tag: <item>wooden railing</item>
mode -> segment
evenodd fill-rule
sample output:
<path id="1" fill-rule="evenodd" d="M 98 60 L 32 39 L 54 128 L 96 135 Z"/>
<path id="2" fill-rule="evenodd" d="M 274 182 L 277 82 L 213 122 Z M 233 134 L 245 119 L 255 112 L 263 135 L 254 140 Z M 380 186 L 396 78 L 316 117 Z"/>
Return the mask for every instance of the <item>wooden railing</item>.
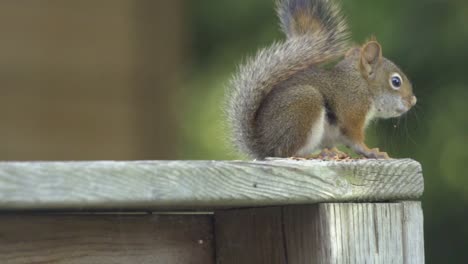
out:
<path id="1" fill-rule="evenodd" d="M 44 162 L 0 162 L 0 263 L 206 263 L 237 264 L 312 263 L 424 263 L 423 215 L 419 199 L 423 192 L 423 178 L 420 164 L 412 160 L 396 160 L 304 161 L 278 159 L 252 162 L 226 161 Z"/>

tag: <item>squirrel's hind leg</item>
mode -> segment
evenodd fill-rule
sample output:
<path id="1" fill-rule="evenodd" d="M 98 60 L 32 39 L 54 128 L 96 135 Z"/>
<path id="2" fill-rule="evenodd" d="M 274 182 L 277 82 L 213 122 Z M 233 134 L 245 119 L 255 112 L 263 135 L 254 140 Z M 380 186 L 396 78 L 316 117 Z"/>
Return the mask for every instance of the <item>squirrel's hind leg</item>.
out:
<path id="1" fill-rule="evenodd" d="M 257 112 L 256 124 L 259 153 L 266 157 L 301 157 L 305 158 L 311 155 L 314 151 L 318 150 L 324 134 L 325 111 L 322 96 L 314 87 L 306 85 L 297 85 L 286 87 L 276 87 L 265 99 Z"/>

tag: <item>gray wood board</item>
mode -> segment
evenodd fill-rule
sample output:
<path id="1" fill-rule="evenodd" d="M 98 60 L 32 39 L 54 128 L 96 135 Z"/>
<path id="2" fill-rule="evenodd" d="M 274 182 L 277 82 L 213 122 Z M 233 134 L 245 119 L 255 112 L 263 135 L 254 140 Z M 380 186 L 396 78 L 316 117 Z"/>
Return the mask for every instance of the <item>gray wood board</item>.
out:
<path id="1" fill-rule="evenodd" d="M 295 206 L 287 207 L 283 210 L 285 241 L 290 263 L 321 263 L 325 264 L 332 263 L 367 263 L 424 264 L 424 244 L 422 211 L 420 202 L 403 202 L 401 203 L 344 203 L 321 204 L 317 206 Z"/>
<path id="2" fill-rule="evenodd" d="M 283 221 L 281 213 L 281 207 L 271 207 L 267 208 L 263 208 L 217 211 L 215 214 L 215 233 L 217 264 L 282 264 L 287 263 L 286 255 L 282 230 Z"/>
<path id="3" fill-rule="evenodd" d="M 11 264 L 41 263 L 72 264 L 84 263 L 107 264 L 113 263 L 200 264 L 210 264 L 214 263 L 213 229 L 212 216 L 202 215 L 193 216 L 145 215 L 130 216 L 126 215 L 34 215 L 23 214 L 19 215 L 0 215 L 0 262 Z"/>
<path id="4" fill-rule="evenodd" d="M 358 202 L 371 201 L 387 201 L 417 199 L 422 195 L 424 187 L 421 165 L 417 162 L 409 159 L 395 160 L 368 160 L 334 161 L 278 159 L 274 160 L 245 162 L 241 161 L 141 161 L 123 162 L 107 161 L 85 162 L 0 162 L 0 210 L 130 210 L 187 210 L 267 206 L 350 201 Z"/>
<path id="5" fill-rule="evenodd" d="M 352 264 L 370 263 L 381 264 L 393 263 L 398 264 L 424 264 L 424 244 L 422 211 L 420 202 L 402 202 L 400 203 L 337 203 L 300 206 L 286 206 L 282 207 L 245 209 L 219 211 L 215 212 L 215 224 L 217 263 L 228 264 L 262 264 L 283 263 L 306 264 L 312 263 L 335 264 L 347 263 Z"/>

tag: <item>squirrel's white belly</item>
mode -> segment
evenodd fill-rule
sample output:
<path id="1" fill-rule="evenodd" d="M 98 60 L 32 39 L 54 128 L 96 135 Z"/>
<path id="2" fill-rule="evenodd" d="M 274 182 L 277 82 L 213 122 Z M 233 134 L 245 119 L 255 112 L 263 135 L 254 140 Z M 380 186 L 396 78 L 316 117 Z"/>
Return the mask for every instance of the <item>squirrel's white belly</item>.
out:
<path id="1" fill-rule="evenodd" d="M 339 127 L 335 125 L 330 124 L 328 121 L 325 121 L 324 128 L 324 132 L 322 140 L 320 146 L 320 148 L 332 148 L 334 147 L 342 141 L 342 134 Z"/>
<path id="2" fill-rule="evenodd" d="M 325 109 L 321 114 L 319 118 L 312 126 L 308 134 L 308 137 L 304 146 L 298 151 L 296 155 L 300 157 L 305 157 L 310 155 L 314 152 L 320 149 L 327 148 L 333 148 L 338 144 L 342 143 L 342 135 L 340 130 L 338 126 L 330 124 L 325 117 Z"/>
<path id="3" fill-rule="evenodd" d="M 322 110 L 322 111 L 319 117 L 312 126 L 308 134 L 307 140 L 306 141 L 303 147 L 297 152 L 296 156 L 303 157 L 309 156 L 311 154 L 318 149 L 319 149 L 322 144 L 323 136 L 324 138 L 325 127 L 327 122 L 325 120 L 325 110 Z"/>

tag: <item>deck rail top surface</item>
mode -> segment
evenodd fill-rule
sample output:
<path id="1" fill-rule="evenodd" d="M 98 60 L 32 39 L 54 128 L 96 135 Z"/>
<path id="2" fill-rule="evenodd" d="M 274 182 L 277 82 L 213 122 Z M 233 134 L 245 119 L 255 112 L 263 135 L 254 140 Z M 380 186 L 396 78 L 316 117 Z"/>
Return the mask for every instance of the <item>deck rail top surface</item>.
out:
<path id="1" fill-rule="evenodd" d="M 103 161 L 77 162 L 0 162 L 0 210 L 169 210 L 205 210 L 209 209 L 321 203 L 328 202 L 361 202 L 411 200 L 421 198 L 424 188 L 421 164 L 411 159 L 330 161 L 312 160 L 272 159 L 264 161 Z"/>

